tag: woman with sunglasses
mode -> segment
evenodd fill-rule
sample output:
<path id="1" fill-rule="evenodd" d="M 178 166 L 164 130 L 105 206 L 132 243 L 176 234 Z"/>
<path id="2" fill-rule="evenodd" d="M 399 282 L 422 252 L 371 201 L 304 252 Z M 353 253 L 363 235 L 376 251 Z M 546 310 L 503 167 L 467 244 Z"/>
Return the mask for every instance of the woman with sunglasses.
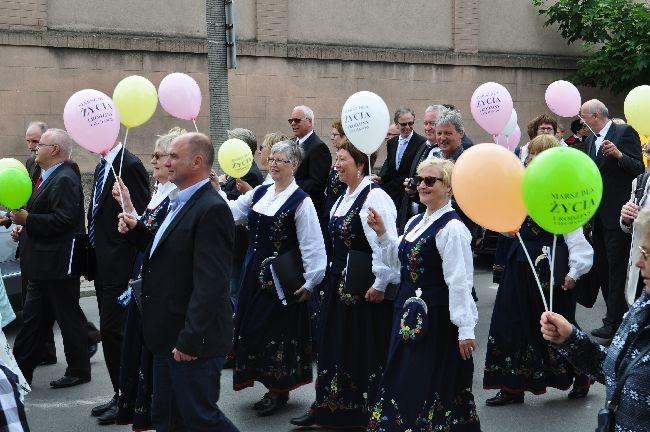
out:
<path id="1" fill-rule="evenodd" d="M 249 243 L 240 278 L 239 298 L 235 310 L 233 387 L 237 391 L 253 386 L 256 380 L 269 390 L 252 408 L 261 416 L 272 415 L 286 405 L 290 391 L 312 381 L 312 343 L 307 302 L 314 288 L 323 280 L 326 265 L 325 248 L 317 214 L 312 200 L 295 182 L 294 173 L 302 158 L 302 149 L 294 141 L 282 141 L 273 145 L 267 159 L 273 183 L 258 186 L 233 201 L 227 201 L 236 224 L 247 223 L 249 228 Z M 277 275 L 271 267 L 275 259 L 289 253 L 296 253 L 302 265 L 304 285 L 295 291 L 282 293 L 281 287 L 276 287 Z"/>
<path id="2" fill-rule="evenodd" d="M 387 220 L 391 222 L 388 228 L 392 234 L 396 234 L 396 209 L 390 197 L 375 183 L 371 181 L 369 164 L 376 158 L 374 154 L 369 157 L 345 139 L 340 143 L 336 156 L 335 167 L 341 180 L 346 186 L 345 191 L 332 207 L 328 228 L 332 250 L 328 285 L 325 289 L 319 324 L 319 339 L 316 390 L 316 399 L 307 415 L 290 420 L 292 424 L 299 426 L 317 425 L 336 428 L 364 428 L 367 423 L 369 406 L 375 395 L 379 378 L 384 365 L 387 351 L 392 313 L 392 303 L 383 299 L 388 284 L 397 280 L 397 272 L 380 262 L 376 253 L 376 234 L 368 227 L 366 214 L 370 205 Z M 354 265 L 367 265 L 359 279 L 357 290 L 352 292 L 346 284 L 346 275 Z M 351 256 L 364 256 L 363 264 L 348 262 Z"/>
<path id="3" fill-rule="evenodd" d="M 523 403 L 525 391 L 538 395 L 545 393 L 548 387 L 566 390 L 573 386 L 568 395 L 569 400 L 587 397 L 590 385 L 590 378 L 576 370 L 565 360 L 554 354 L 539 332 L 539 317 L 545 309 L 535 277 L 526 256 L 526 251 L 533 261 L 544 290 L 547 304 L 549 304 L 550 289 L 554 290 L 553 311 L 561 314 L 575 324 L 576 297 L 574 288 L 577 280 L 591 269 L 593 258 L 593 249 L 584 236 L 582 227 L 557 238 L 554 287 L 550 287 L 550 269 L 547 251 L 551 249 L 554 236 L 540 227 L 528 216 L 518 231 L 525 245 L 525 252 L 519 240 L 513 241 L 507 253 L 505 268 L 495 301 L 488 338 L 483 383 L 483 388 L 499 390 L 497 394 L 485 402 L 489 407 Z M 561 145 L 553 135 L 538 135 L 529 142 L 527 163 L 535 165 L 534 159 L 542 152 Z"/>
<path id="4" fill-rule="evenodd" d="M 117 416 L 115 422 L 119 424 L 131 424 L 134 432 L 152 429 L 150 414 L 152 391 L 152 355 L 144 345 L 142 338 L 141 316 L 135 300 L 125 304 L 128 309 L 121 352 L 120 375 L 120 389 L 117 407 Z M 166 134 L 161 136 L 156 140 L 151 160 L 152 174 L 155 181 L 154 192 L 145 212 L 138 216 L 131 201 L 129 191 L 120 178 L 113 186 L 112 195 L 115 200 L 123 204 L 124 211 L 130 213 L 141 220 L 149 230 L 155 233 L 166 217 L 171 194 L 177 191 L 176 186 L 168 181 L 169 177 L 168 171 L 164 166 L 170 144 L 178 136 L 186 132 L 182 128 L 175 127 Z M 144 254 L 138 253 L 134 267 L 132 279 L 138 279 L 140 275 Z M 122 297 L 129 299 L 129 295 Z"/>
<path id="5" fill-rule="evenodd" d="M 451 206 L 451 181 L 453 165 L 451 161 L 434 158 L 421 162 L 414 178 L 421 203 L 426 206 L 426 211 L 415 216 L 406 223 L 404 236 L 398 237 L 384 227 L 386 219 L 373 208 L 368 212 L 368 224 L 377 234 L 378 251 L 384 264 L 394 268 L 401 268 L 401 282 L 395 303 L 388 360 L 374 402 L 371 406 L 367 430 L 374 432 L 414 430 L 481 431 L 472 391 L 473 363 L 472 355 L 476 346 L 474 331 L 478 318 L 477 308 L 471 294 L 473 282 L 473 268 L 470 233 Z M 418 293 L 426 305 L 425 313 L 412 328 L 404 323 L 402 308 Z M 428 320 L 428 325 L 423 326 L 424 319 Z"/>

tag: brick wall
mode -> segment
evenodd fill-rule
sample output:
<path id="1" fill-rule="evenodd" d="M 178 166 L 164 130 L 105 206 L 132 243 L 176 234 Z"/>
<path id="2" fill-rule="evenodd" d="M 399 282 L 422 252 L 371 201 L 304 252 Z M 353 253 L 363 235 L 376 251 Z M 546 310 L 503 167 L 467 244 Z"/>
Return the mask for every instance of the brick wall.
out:
<path id="1" fill-rule="evenodd" d="M 15 30 L 23 30 L 42 31 L 46 29 L 47 21 L 47 0 L 0 0 L 0 29 Z"/>
<path id="2" fill-rule="evenodd" d="M 480 20 L 478 4 L 478 0 L 454 0 L 453 41 L 454 39 L 454 51 L 459 52 L 477 53 L 479 42 L 479 30 Z"/>
<path id="3" fill-rule="evenodd" d="M 287 18 L 288 12 L 288 0 L 258 0 L 256 12 L 257 32 L 257 39 L 259 42 L 278 43 L 286 43 L 288 38 L 288 22 Z"/>

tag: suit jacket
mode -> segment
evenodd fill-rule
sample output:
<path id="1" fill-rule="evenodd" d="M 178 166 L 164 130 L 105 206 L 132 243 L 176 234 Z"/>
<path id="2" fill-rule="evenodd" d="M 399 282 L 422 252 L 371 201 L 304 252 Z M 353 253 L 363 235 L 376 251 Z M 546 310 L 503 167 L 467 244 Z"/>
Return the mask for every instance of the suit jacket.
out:
<path id="1" fill-rule="evenodd" d="M 304 157 L 302 161 L 295 172 L 294 177 L 298 186 L 306 192 L 311 198 L 319 215 L 323 207 L 324 199 L 324 194 L 332 162 L 331 154 L 326 144 L 314 132 L 302 145 L 304 152 Z"/>
<path id="2" fill-rule="evenodd" d="M 26 160 L 25 165 L 27 169 L 29 175 L 32 181 L 32 185 L 35 185 L 37 181 L 41 174 L 41 169 L 39 165 L 35 163 L 35 156 L 31 156 Z"/>
<path id="3" fill-rule="evenodd" d="M 402 198 L 405 193 L 403 184 L 404 180 L 408 176 L 415 156 L 426 141 L 425 137 L 414 132 L 405 150 L 401 160 L 399 168 L 396 168 L 396 159 L 399 140 L 400 136 L 393 137 L 387 143 L 386 173 L 381 179 L 381 184 L 383 189 L 391 198 L 398 209 L 400 208 Z"/>
<path id="4" fill-rule="evenodd" d="M 81 216 L 80 210 L 81 182 L 69 163 L 63 163 L 53 171 L 51 175 L 43 182 L 27 203 L 26 209 L 29 214 L 20 239 L 20 261 L 22 276 L 28 280 L 59 280 L 68 277 L 73 237 Z"/>
<path id="5" fill-rule="evenodd" d="M 595 162 L 600 171 L 603 182 L 603 192 L 601 202 L 595 216 L 599 218 L 605 229 L 620 229 L 619 220 L 621 208 L 625 203 L 629 195 L 630 185 L 637 175 L 644 171 L 640 141 L 638 133 L 629 125 L 619 125 L 612 123 L 604 139 L 613 142 L 624 155 L 620 162 L 612 157 L 603 156 L 602 149 L 598 152 Z M 585 144 L 588 155 L 594 145 L 595 135 L 590 135 Z"/>
<path id="6" fill-rule="evenodd" d="M 94 254 L 90 252 L 89 278 L 95 278 L 105 284 L 114 285 L 122 284 L 126 285 L 132 273 L 136 250 L 117 229 L 117 216 L 122 210 L 120 204 L 114 200 L 111 193 L 115 179 L 112 170 L 110 170 L 102 190 L 95 219 L 95 241 Z M 115 172 L 119 173 L 120 166 L 121 152 L 124 151 L 122 171 L 122 179 L 129 190 L 132 202 L 137 212 L 141 214 L 150 200 L 149 177 L 141 161 L 127 150 L 123 149 L 117 155 L 112 164 Z M 94 188 L 99 168 L 99 163 L 95 170 L 92 192 L 88 209 L 87 220 L 91 221 L 95 192 Z"/>
<path id="7" fill-rule="evenodd" d="M 424 211 L 426 207 L 420 203 L 417 192 L 411 196 L 407 193 L 403 194 L 400 207 L 398 209 L 397 223 L 398 233 L 403 233 L 406 223 L 414 215 Z M 411 178 L 415 176 L 420 159 L 424 156 L 425 152 L 429 152 L 432 150 L 426 144 L 426 140 L 420 147 L 412 160 L 409 172 L 406 178 Z M 418 213 L 413 213 L 411 203 L 418 203 Z"/>
<path id="8" fill-rule="evenodd" d="M 225 356 L 231 348 L 233 333 L 232 311 L 228 288 L 231 274 L 234 233 L 234 222 L 229 207 L 208 182 L 196 191 L 176 215 L 161 237 L 155 250 L 150 254 L 153 236 L 141 222 L 127 236 L 145 252 L 142 274 L 143 335 L 146 346 L 155 354 L 169 356 L 174 347 L 187 354 L 201 358 L 208 357 Z"/>

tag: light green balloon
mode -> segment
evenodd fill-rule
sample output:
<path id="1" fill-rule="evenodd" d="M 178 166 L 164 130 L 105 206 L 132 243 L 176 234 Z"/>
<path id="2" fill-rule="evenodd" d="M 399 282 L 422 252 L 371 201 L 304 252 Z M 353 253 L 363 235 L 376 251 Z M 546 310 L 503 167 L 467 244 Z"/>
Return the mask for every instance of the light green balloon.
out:
<path id="1" fill-rule="evenodd" d="M 599 170 L 591 158 L 581 151 L 566 147 L 556 147 L 544 151 L 534 158 L 525 171 L 523 181 L 523 193 L 524 203 L 530 216 L 543 229 L 554 234 L 564 234 L 572 231 L 582 226 L 590 220 L 598 208 L 602 197 L 603 184 Z"/>
<path id="2" fill-rule="evenodd" d="M 24 206 L 30 198 L 32 191 L 32 183 L 27 171 L 14 167 L 6 167 L 0 170 L 0 204 L 10 209 L 18 209 Z"/>
<path id="3" fill-rule="evenodd" d="M 0 171 L 5 168 L 11 167 L 18 168 L 22 170 L 26 173 L 28 173 L 27 169 L 23 163 L 22 163 L 16 159 L 12 158 L 4 158 L 0 159 Z"/>

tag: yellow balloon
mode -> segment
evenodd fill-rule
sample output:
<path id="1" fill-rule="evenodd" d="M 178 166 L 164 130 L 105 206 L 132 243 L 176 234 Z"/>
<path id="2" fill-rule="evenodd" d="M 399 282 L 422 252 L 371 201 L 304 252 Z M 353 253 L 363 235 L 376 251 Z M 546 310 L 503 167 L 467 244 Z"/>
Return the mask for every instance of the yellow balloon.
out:
<path id="1" fill-rule="evenodd" d="M 0 159 L 0 171 L 4 169 L 5 168 L 17 168 L 25 172 L 26 173 L 28 173 L 27 169 L 23 163 L 13 158 L 4 158 Z"/>
<path id="2" fill-rule="evenodd" d="M 233 138 L 225 141 L 219 148 L 217 158 L 221 169 L 228 175 L 234 178 L 241 178 L 249 172 L 253 162 L 253 156 L 250 147 L 242 140 Z"/>
<path id="3" fill-rule="evenodd" d="M 526 216 L 526 210 L 523 199 L 522 189 L 524 170 L 518 158 L 510 151 L 499 145 L 491 143 L 482 143 L 474 146 L 463 152 L 455 164 L 452 175 L 452 190 L 457 203 L 466 215 L 479 225 L 497 232 L 507 232 L 519 229 Z"/>
<path id="4" fill-rule="evenodd" d="M 624 103 L 624 110 L 627 122 L 630 125 L 640 134 L 646 135 L 650 135 L 650 85 L 641 85 L 631 90 L 626 97 Z"/>
<path id="5" fill-rule="evenodd" d="M 114 89 L 113 100 L 119 113 L 121 123 L 128 128 L 140 126 L 150 119 L 157 107 L 158 99 L 156 87 L 146 78 L 137 75 L 133 75 L 121 80 Z"/>

